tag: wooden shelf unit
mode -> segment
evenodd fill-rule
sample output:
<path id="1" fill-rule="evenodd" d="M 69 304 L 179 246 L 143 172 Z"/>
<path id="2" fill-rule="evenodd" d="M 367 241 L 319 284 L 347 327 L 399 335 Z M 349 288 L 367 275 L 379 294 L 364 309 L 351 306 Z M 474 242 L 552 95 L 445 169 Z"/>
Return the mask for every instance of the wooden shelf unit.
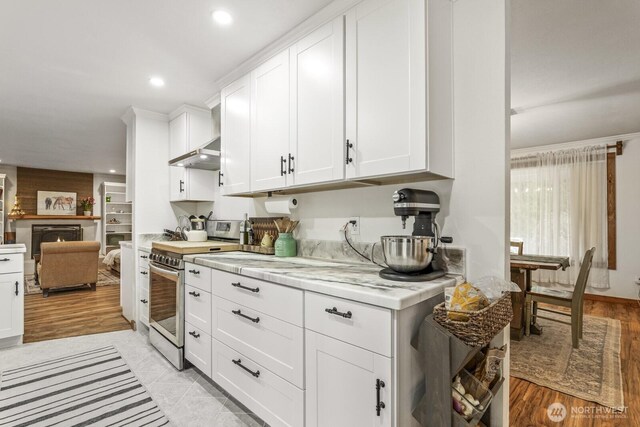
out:
<path id="1" fill-rule="evenodd" d="M 122 183 L 104 182 L 101 187 L 102 221 L 101 239 L 102 243 L 101 252 L 105 255 L 112 250 L 119 249 L 119 244 L 113 244 L 109 236 L 118 235 L 122 235 L 124 240 L 130 240 L 133 232 L 132 203 L 126 201 L 126 194 L 125 192 L 126 184 Z M 115 218 L 121 222 L 117 224 L 107 222 Z M 125 212 L 116 212 L 121 210 Z M 109 201 L 106 200 L 109 196 Z"/>

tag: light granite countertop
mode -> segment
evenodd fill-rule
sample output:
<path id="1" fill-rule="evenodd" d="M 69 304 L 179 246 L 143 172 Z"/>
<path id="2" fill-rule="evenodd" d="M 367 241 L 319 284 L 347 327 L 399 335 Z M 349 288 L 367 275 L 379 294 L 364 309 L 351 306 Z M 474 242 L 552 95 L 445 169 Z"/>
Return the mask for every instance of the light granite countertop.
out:
<path id="1" fill-rule="evenodd" d="M 338 297 L 396 310 L 400 310 L 431 298 L 443 292 L 444 287 L 456 285 L 456 276 L 448 276 L 428 282 L 403 282 L 386 280 L 379 277 L 380 267 L 370 264 L 298 257 L 286 258 L 242 252 L 228 252 L 222 253 L 184 256 L 185 261 L 225 271 L 300 289 Z"/>
<path id="2" fill-rule="evenodd" d="M 4 245 L 0 245 L 0 254 L 4 254 L 25 253 L 26 251 L 26 246 L 23 244 L 2 244 Z"/>

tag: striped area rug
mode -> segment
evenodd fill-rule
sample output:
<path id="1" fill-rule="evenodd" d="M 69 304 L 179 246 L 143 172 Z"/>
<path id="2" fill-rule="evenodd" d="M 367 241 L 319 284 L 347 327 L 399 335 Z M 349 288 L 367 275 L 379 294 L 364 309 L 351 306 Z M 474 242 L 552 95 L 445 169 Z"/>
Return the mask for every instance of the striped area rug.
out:
<path id="1" fill-rule="evenodd" d="M 37 426 L 50 426 L 77 427 L 90 425 L 101 426 L 165 426 L 171 424 L 113 346 L 108 346 L 19 368 L 6 370 L 0 374 L 0 427 Z"/>

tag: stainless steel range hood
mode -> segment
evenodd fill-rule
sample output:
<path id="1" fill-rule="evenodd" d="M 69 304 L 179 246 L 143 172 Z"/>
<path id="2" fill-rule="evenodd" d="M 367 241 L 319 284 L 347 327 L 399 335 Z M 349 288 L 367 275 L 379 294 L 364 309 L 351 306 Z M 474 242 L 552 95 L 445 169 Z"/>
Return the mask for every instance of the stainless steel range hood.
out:
<path id="1" fill-rule="evenodd" d="M 169 161 L 169 166 L 211 170 L 220 170 L 220 106 L 218 105 L 212 109 L 212 125 L 214 138 L 199 148 L 177 157 Z"/>
<path id="2" fill-rule="evenodd" d="M 203 148 L 199 148 L 169 161 L 169 165 L 171 166 L 211 170 L 220 170 L 220 151 Z M 211 144 L 207 144 L 208 148 Z"/>

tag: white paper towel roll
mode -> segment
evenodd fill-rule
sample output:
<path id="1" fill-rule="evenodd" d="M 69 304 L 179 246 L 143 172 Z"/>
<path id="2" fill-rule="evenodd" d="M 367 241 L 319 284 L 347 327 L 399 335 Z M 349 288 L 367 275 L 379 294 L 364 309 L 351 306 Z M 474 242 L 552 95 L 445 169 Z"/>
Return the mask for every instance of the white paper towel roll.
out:
<path id="1" fill-rule="evenodd" d="M 292 197 L 286 198 L 271 198 L 265 201 L 265 209 L 268 213 L 277 214 L 291 214 L 291 211 L 297 208 L 298 203 L 296 199 Z"/>

